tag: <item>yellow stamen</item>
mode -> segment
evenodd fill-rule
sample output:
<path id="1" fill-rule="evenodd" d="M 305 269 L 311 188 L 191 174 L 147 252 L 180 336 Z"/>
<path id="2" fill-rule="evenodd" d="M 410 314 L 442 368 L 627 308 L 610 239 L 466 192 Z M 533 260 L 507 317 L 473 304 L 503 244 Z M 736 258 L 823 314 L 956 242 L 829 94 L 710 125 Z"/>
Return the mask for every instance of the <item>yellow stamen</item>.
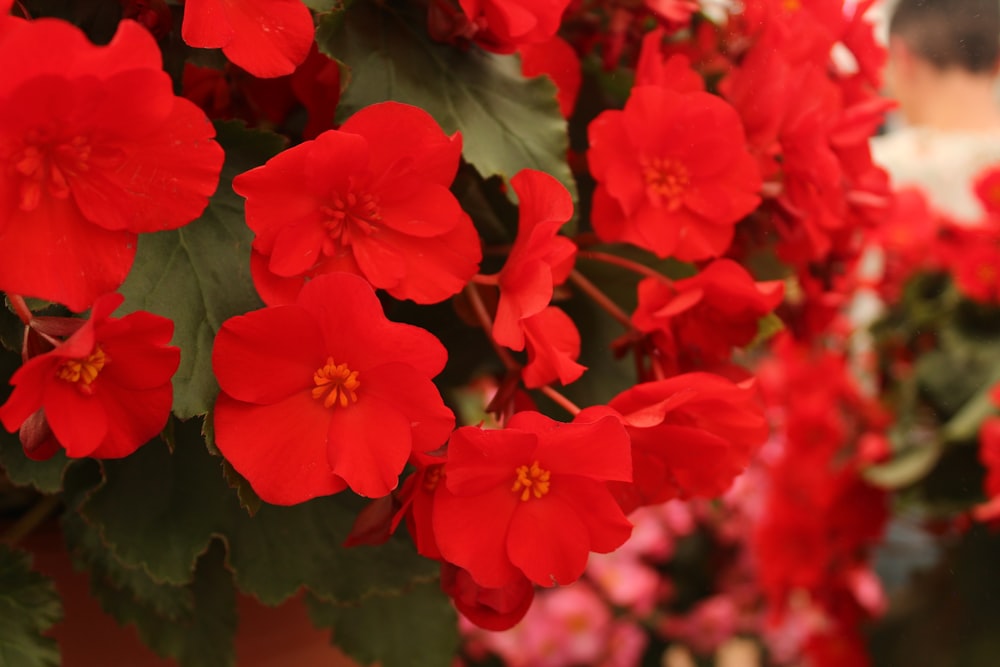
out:
<path id="1" fill-rule="evenodd" d="M 549 493 L 551 472 L 541 468 L 538 461 L 534 461 L 530 466 L 522 465 L 515 469 L 516 478 L 511 491 L 519 493 L 522 501 L 528 501 L 531 497 L 540 498 Z"/>
<path id="2" fill-rule="evenodd" d="M 332 357 L 328 357 L 326 364 L 315 372 L 313 380 L 316 386 L 312 390 L 312 395 L 315 399 L 322 400 L 324 406 L 328 408 L 338 404 L 345 409 L 349 404 L 358 401 L 356 390 L 360 387 L 357 371 L 351 371 L 346 363 L 336 364 Z"/>
<path id="3" fill-rule="evenodd" d="M 63 362 L 56 375 L 62 380 L 76 384 L 81 391 L 88 394 L 93 392 L 91 385 L 96 379 L 103 368 L 108 362 L 108 358 L 98 345 L 94 351 L 86 357 L 78 359 L 69 359 Z"/>

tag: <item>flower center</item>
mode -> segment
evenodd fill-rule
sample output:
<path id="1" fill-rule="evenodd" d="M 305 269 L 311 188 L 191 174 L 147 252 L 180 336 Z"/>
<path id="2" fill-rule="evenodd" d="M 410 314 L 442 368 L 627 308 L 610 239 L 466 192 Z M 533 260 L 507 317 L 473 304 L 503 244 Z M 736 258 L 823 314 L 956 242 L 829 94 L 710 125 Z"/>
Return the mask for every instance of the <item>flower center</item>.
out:
<path id="1" fill-rule="evenodd" d="M 534 461 L 530 466 L 522 465 L 515 469 L 516 478 L 512 488 L 512 492 L 519 493 L 522 501 L 528 501 L 531 497 L 540 498 L 549 493 L 551 472 L 541 468 L 538 461 Z"/>
<path id="2" fill-rule="evenodd" d="M 687 168 L 677 161 L 667 158 L 652 158 L 641 160 L 644 181 L 649 195 L 657 205 L 665 206 L 669 211 L 674 211 L 680 208 L 682 199 L 690 184 L 690 177 Z"/>
<path id="3" fill-rule="evenodd" d="M 107 357 L 99 345 L 89 356 L 79 359 L 69 359 L 63 362 L 56 373 L 58 378 L 77 385 L 78 390 L 85 394 L 93 394 L 94 390 L 92 384 L 108 361 Z"/>
<path id="4" fill-rule="evenodd" d="M 66 199 L 70 193 L 70 179 L 78 174 L 86 172 L 90 169 L 92 148 L 88 139 L 83 136 L 76 136 L 69 139 L 62 139 L 51 136 L 49 132 L 35 130 L 28 133 L 25 141 L 20 151 L 15 151 L 11 160 L 13 172 L 21 177 L 19 207 L 22 211 L 29 212 L 37 208 L 45 192 L 58 199 Z"/>
<path id="5" fill-rule="evenodd" d="M 349 404 L 357 401 L 357 390 L 360 385 L 357 371 L 351 371 L 346 363 L 336 364 L 332 357 L 328 357 L 326 364 L 315 372 L 313 380 L 316 386 L 312 389 L 312 397 L 318 400 L 322 400 L 324 406 L 328 408 L 338 404 L 346 408 Z"/>
<path id="6" fill-rule="evenodd" d="M 443 475 L 443 465 L 433 465 L 427 468 L 423 482 L 425 490 L 428 492 L 434 492 Z"/>
<path id="7" fill-rule="evenodd" d="M 377 229 L 377 224 L 382 218 L 378 202 L 374 196 L 369 193 L 348 192 L 347 196 L 334 195 L 330 205 L 321 207 L 321 212 L 325 217 L 323 224 L 329 235 L 323 247 L 324 255 L 334 255 L 340 246 L 350 246 L 355 238 L 372 234 Z"/>

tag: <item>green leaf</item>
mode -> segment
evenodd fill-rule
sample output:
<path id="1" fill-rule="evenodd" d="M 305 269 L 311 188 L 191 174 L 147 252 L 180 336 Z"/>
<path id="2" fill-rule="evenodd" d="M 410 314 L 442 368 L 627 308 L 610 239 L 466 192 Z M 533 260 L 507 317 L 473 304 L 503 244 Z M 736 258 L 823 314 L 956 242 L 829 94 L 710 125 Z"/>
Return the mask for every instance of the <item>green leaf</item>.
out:
<path id="1" fill-rule="evenodd" d="M 332 628 L 334 643 L 362 665 L 378 661 L 382 667 L 438 667 L 451 664 L 459 646 L 459 638 L 455 613 L 449 600 L 436 582 L 427 582 L 416 586 L 400 595 L 395 596 L 367 598 L 357 605 L 348 606 L 325 603 L 312 597 L 306 599 L 310 615 L 315 626 Z"/>
<path id="2" fill-rule="evenodd" d="M 862 477 L 869 483 L 877 487 L 890 490 L 900 489 L 912 485 L 926 477 L 939 461 L 944 450 L 944 445 L 940 440 L 933 439 L 919 446 L 911 446 L 895 454 L 892 459 L 887 462 L 867 467 L 862 472 Z"/>
<path id="3" fill-rule="evenodd" d="M 231 181 L 236 175 L 261 164 L 282 149 L 285 140 L 277 135 L 245 129 L 239 122 L 217 124 L 218 140 L 226 151 L 226 162 L 221 175 L 219 188 L 201 218 L 177 230 L 140 235 L 135 263 L 120 292 L 126 297 L 120 314 L 142 309 L 171 318 L 175 325 L 173 343 L 181 348 L 181 363 L 174 380 L 174 414 L 183 419 L 207 413 L 218 391 L 211 367 L 211 353 L 214 336 L 225 319 L 259 307 L 261 303 L 254 289 L 249 269 L 250 248 L 253 235 L 244 222 L 243 200 L 231 190 Z"/>
<path id="4" fill-rule="evenodd" d="M 399 536 L 378 547 L 346 548 L 342 546 L 364 501 L 348 493 L 317 499 L 290 508 L 264 504 L 254 516 L 249 516 L 223 478 L 221 458 L 210 455 L 201 437 L 199 419 L 177 425 L 174 453 L 160 442 L 152 441 L 124 460 L 103 462 L 106 481 L 82 504 L 82 517 L 94 525 L 116 558 L 127 567 L 142 567 L 155 581 L 181 585 L 189 581 L 195 560 L 207 547 L 213 535 L 223 537 L 228 547 L 228 560 L 239 588 L 268 604 L 278 604 L 304 587 L 321 597 L 343 601 L 356 600 L 368 595 L 390 593 L 435 576 L 436 564 L 417 555 L 408 540 Z"/>
<path id="5" fill-rule="evenodd" d="M 236 664 L 233 642 L 237 624 L 235 597 L 231 576 L 224 566 L 224 547 L 217 540 L 198 562 L 193 581 L 186 589 L 195 601 L 189 611 L 172 618 L 164 616 L 127 593 L 102 581 L 92 579 L 92 588 L 102 607 L 122 624 L 134 624 L 143 642 L 159 655 L 176 659 L 182 667 L 222 667 Z"/>
<path id="6" fill-rule="evenodd" d="M 41 635 L 62 618 L 61 604 L 52 581 L 31 570 L 30 557 L 25 553 L 13 551 L 6 547 L 0 547 L 0 665 L 12 667 L 42 667 L 60 665 L 59 651 L 55 640 Z"/>
<path id="7" fill-rule="evenodd" d="M 212 535 L 224 522 L 225 513 L 233 499 L 223 480 L 220 458 L 209 456 L 201 439 L 198 419 L 177 425 L 175 433 L 176 443 L 173 453 L 161 440 L 153 440 L 125 459 L 103 462 L 105 481 L 82 505 L 83 518 L 96 526 L 118 560 L 126 566 L 144 568 L 155 581 L 182 586 L 190 581 L 197 557 L 205 551 Z"/>
<path id="8" fill-rule="evenodd" d="M 568 144 L 566 124 L 559 111 L 555 86 L 548 77 L 523 78 L 517 56 L 500 56 L 475 47 L 464 50 L 432 41 L 427 35 L 425 11 L 416 4 L 357 2 L 342 13 L 321 18 L 316 36 L 320 50 L 351 68 L 351 80 L 341 98 L 338 113 L 348 115 L 377 102 L 393 100 L 418 106 L 429 112 L 447 132 L 462 131 L 464 156 L 484 178 L 497 174 L 508 180 L 523 168 L 534 168 L 555 176 L 578 199 L 577 187 L 566 159 Z"/>

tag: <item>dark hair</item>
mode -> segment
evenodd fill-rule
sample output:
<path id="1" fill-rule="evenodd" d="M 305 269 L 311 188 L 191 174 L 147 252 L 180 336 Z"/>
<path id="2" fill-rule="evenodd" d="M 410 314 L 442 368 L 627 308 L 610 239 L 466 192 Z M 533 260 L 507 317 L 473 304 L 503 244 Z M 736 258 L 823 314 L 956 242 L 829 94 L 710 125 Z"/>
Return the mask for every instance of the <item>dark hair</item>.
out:
<path id="1" fill-rule="evenodd" d="M 1000 0 L 899 0 L 895 5 L 889 28 L 890 34 L 901 37 L 913 51 L 939 69 L 960 68 L 972 73 L 992 73 L 1000 57 Z"/>

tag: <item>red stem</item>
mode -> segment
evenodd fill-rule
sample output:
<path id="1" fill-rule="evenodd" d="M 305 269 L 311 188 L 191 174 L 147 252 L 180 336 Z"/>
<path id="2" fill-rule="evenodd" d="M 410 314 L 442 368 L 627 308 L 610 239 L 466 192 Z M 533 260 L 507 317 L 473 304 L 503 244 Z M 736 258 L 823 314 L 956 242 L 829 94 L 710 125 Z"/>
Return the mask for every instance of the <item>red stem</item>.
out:
<path id="1" fill-rule="evenodd" d="M 543 385 L 537 389 L 568 412 L 575 417 L 581 410 L 578 406 L 562 394 L 549 385 Z"/>
<path id="2" fill-rule="evenodd" d="M 465 289 L 466 294 L 478 320 L 496 353 L 508 371 L 520 369 L 520 364 L 512 357 L 508 351 L 497 343 L 492 335 L 492 330 L 493 322 L 480 295 L 476 286 L 470 283 Z"/>
<path id="3" fill-rule="evenodd" d="M 28 326 L 33 318 L 32 314 L 23 297 L 15 294 L 8 294 L 7 297 L 15 313 L 24 325 Z"/>
<path id="4" fill-rule="evenodd" d="M 577 254 L 577 258 L 594 260 L 621 267 L 647 277 L 659 279 L 669 284 L 673 282 L 666 276 L 652 268 L 635 261 L 612 254 L 599 251 L 581 250 Z"/>
<path id="5" fill-rule="evenodd" d="M 624 326 L 631 330 L 635 328 L 629 317 L 622 309 L 594 284 L 577 270 L 574 269 L 569 276 L 570 280 L 599 306 L 607 312 Z"/>

